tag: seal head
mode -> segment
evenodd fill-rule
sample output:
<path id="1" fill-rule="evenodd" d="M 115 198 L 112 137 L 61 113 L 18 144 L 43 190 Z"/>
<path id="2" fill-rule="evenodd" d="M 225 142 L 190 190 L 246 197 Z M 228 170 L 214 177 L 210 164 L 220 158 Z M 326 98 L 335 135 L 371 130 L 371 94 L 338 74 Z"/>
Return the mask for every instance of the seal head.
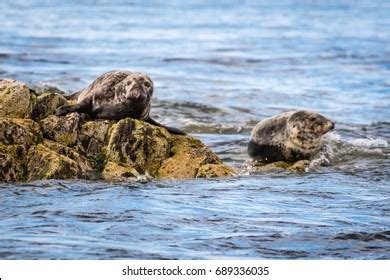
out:
<path id="1" fill-rule="evenodd" d="M 322 143 L 322 136 L 333 129 L 334 129 L 334 122 L 319 114 L 315 112 L 301 110 L 293 113 L 289 116 L 287 120 L 286 131 L 286 137 L 288 140 L 289 147 L 301 150 L 303 152 L 308 151 L 317 150 L 321 147 Z"/>

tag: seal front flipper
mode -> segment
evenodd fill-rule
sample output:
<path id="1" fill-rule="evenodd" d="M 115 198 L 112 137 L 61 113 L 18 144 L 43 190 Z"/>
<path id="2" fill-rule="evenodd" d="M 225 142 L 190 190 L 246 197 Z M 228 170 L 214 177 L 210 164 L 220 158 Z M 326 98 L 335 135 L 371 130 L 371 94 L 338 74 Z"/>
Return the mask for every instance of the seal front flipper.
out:
<path id="1" fill-rule="evenodd" d="M 89 100 L 86 100 L 78 104 L 72 105 L 65 105 L 58 108 L 55 113 L 56 116 L 61 116 L 65 115 L 69 113 L 75 112 L 82 113 L 90 113 L 89 110 L 90 104 Z"/>
<path id="2" fill-rule="evenodd" d="M 145 121 L 153 125 L 157 126 L 162 127 L 168 130 L 168 132 L 173 133 L 171 134 L 182 135 L 187 135 L 186 133 L 177 128 L 169 127 L 161 124 L 149 117 L 145 120 Z"/>

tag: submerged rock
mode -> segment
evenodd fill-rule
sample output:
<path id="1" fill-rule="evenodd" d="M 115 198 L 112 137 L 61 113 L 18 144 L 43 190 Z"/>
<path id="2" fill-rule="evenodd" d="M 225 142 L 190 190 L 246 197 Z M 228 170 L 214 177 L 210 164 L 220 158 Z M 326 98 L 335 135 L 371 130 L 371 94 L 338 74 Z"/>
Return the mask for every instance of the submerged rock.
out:
<path id="1" fill-rule="evenodd" d="M 241 174 L 250 173 L 260 173 L 277 171 L 281 171 L 285 170 L 295 172 L 299 172 L 306 171 L 310 164 L 310 160 L 302 160 L 294 162 L 291 162 L 279 161 L 271 163 L 265 163 L 257 162 L 253 160 L 249 160 L 245 162 L 241 168 L 240 172 Z"/>
<path id="2" fill-rule="evenodd" d="M 101 179 L 113 181 L 133 180 L 157 178 L 173 178 L 178 179 L 204 177 L 229 176 L 236 174 L 233 169 L 224 165 L 216 155 L 199 140 L 189 136 L 172 135 L 164 128 L 151 125 L 142 121 L 128 118 L 117 121 L 101 120 L 89 120 L 87 115 L 75 113 L 62 117 L 52 115 L 58 107 L 66 104 L 67 100 L 57 93 L 43 93 L 37 96 L 29 91 L 28 87 L 16 81 L 2 80 L 0 96 L 2 106 L 11 100 L 18 105 L 18 110 L 10 111 L 2 111 L 0 118 L 0 181 L 28 181 L 46 179 Z M 11 92 L 12 99 L 3 99 Z"/>

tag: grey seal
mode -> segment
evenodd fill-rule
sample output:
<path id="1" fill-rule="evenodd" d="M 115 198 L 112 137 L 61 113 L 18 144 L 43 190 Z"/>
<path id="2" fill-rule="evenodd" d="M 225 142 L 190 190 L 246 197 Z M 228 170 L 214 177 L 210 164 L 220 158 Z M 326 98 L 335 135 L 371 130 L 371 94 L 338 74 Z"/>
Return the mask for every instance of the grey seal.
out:
<path id="1" fill-rule="evenodd" d="M 103 119 L 118 120 L 128 117 L 145 121 L 153 125 L 166 128 L 169 132 L 175 134 L 183 135 L 187 134 L 176 128 L 165 126 L 152 119 L 149 115 L 154 86 L 152 80 L 146 75 L 141 73 L 122 70 L 115 70 L 106 73 L 100 76 L 88 86 L 80 91 L 68 97 L 68 99 L 76 100 L 76 105 L 66 105 L 58 108 L 55 114 L 59 116 L 65 115 L 72 112 L 86 113 L 93 119 Z"/>
<path id="2" fill-rule="evenodd" d="M 248 147 L 248 153 L 250 157 L 260 162 L 269 163 L 277 161 L 283 161 L 292 162 L 309 158 L 319 151 L 322 145 L 322 136 L 333 129 L 334 129 L 335 123 L 318 113 L 305 110 L 298 110 L 284 113 L 261 121 L 256 125 L 252 131 Z"/>

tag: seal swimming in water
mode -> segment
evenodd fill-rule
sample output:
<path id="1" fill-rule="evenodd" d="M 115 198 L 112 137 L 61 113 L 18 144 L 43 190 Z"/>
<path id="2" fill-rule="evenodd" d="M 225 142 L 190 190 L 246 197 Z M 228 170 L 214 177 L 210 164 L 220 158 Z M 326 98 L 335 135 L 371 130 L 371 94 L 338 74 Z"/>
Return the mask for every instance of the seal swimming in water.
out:
<path id="1" fill-rule="evenodd" d="M 252 131 L 248 147 L 248 152 L 250 157 L 260 162 L 269 163 L 277 161 L 285 161 L 292 162 L 305 159 L 308 159 L 320 149 L 322 144 L 322 136 L 334 128 L 334 122 L 315 112 L 303 110 L 286 112 L 286 113 L 262 120 L 256 125 Z"/>
<path id="2" fill-rule="evenodd" d="M 166 128 L 169 132 L 175 134 L 183 135 L 187 134 L 176 128 L 165 126 L 155 121 L 149 116 L 151 100 L 153 93 L 153 82 L 148 76 L 141 73 L 119 70 L 115 70 L 106 73 L 100 76 L 86 88 L 68 97 L 68 99 L 73 99 L 77 100 L 76 105 L 66 105 L 58 108 L 55 114 L 59 116 L 65 115 L 72 112 L 86 113 L 93 119 L 105 119 L 118 120 L 128 117 L 142 120 L 154 125 Z"/>

